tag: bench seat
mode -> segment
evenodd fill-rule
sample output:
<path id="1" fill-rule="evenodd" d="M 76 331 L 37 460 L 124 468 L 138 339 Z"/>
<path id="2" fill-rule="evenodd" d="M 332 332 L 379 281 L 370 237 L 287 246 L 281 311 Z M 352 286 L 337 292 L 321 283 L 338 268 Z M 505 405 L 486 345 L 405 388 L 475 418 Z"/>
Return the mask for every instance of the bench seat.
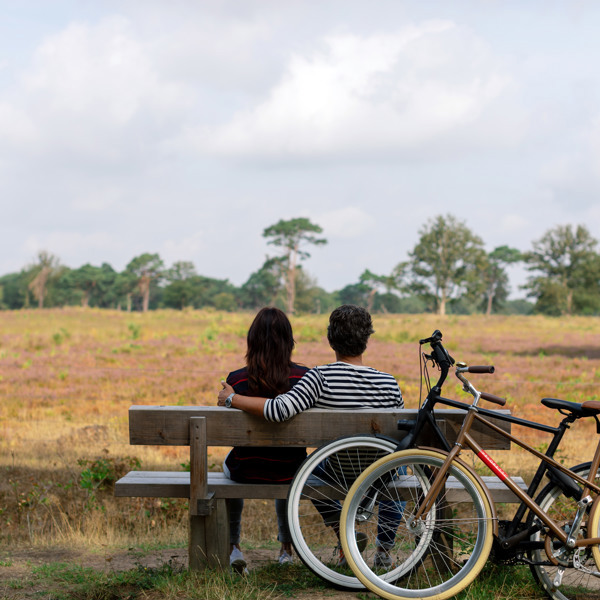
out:
<path id="1" fill-rule="evenodd" d="M 190 472 L 131 471 L 115 484 L 115 496 L 124 497 L 139 497 L 190 498 Z M 286 498 L 289 489 L 289 485 L 257 484 L 237 483 L 227 478 L 223 472 L 208 473 L 208 493 L 213 493 L 215 498 L 246 498 L 263 499 Z M 496 476 L 486 476 L 482 478 L 496 503 L 509 503 L 518 501 L 514 494 Z M 453 477 L 449 477 L 446 485 L 448 492 L 447 497 L 449 502 L 460 502 L 469 500 L 461 484 Z M 323 494 L 330 498 L 340 495 L 332 488 L 324 484 L 320 484 Z M 523 490 L 527 490 L 527 485 L 521 477 L 516 477 L 512 480 Z"/>

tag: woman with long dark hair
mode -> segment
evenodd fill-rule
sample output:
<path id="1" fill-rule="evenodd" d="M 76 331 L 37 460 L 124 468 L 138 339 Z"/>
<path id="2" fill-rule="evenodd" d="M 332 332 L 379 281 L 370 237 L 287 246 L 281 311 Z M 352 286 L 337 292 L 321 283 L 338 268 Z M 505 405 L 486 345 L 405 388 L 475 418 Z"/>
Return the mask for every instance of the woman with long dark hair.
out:
<path id="1" fill-rule="evenodd" d="M 267 307 L 259 311 L 249 329 L 247 336 L 246 366 L 229 374 L 226 380 L 235 393 L 253 397 L 272 397 L 288 392 L 309 369 L 292 362 L 291 357 L 295 345 L 291 323 L 285 314 L 277 308 Z M 231 480 L 246 483 L 290 483 L 298 467 L 306 457 L 305 448 L 234 447 L 225 460 L 223 469 Z M 246 571 L 246 562 L 239 547 L 243 499 L 228 500 L 230 517 L 230 539 L 231 547 L 230 564 L 235 571 L 242 573 Z M 279 562 L 283 564 L 292 562 L 292 545 L 286 517 L 286 500 L 276 499 L 275 504 L 279 531 L 278 538 L 281 543 Z"/>

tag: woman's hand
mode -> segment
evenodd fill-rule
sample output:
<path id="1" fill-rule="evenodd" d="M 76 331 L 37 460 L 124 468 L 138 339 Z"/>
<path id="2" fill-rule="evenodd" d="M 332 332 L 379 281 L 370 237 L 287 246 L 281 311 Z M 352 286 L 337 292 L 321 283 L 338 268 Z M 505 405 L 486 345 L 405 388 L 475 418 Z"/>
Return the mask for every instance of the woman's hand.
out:
<path id="1" fill-rule="evenodd" d="M 228 384 L 227 384 L 225 380 L 221 380 L 221 384 L 223 388 L 218 394 L 218 406 L 225 406 L 225 401 L 230 394 L 234 392 L 233 388 Z"/>

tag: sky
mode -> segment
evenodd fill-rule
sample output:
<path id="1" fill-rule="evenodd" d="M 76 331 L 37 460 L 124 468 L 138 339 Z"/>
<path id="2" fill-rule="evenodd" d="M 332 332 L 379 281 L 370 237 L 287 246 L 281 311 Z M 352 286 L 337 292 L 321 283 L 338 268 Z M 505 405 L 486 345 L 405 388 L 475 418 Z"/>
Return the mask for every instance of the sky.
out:
<path id="1" fill-rule="evenodd" d="M 424 226 L 437 216 L 452 214 L 483 239 L 487 252 L 505 244 L 524 251 L 558 224 L 585 225 L 595 239 L 600 237 L 600 2 L 530 0 L 526 1 L 278 0 L 52 0 L 0 0 L 0 274 L 15 272 L 34 262 L 38 251 L 49 251 L 70 267 L 107 262 L 119 271 L 142 252 L 158 253 L 168 267 L 177 261 L 192 261 L 200 274 L 242 284 L 275 250 L 262 235 L 264 229 L 282 219 L 304 217 L 321 226 L 328 245 L 312 248 L 303 268 L 328 292 L 357 282 L 364 269 L 386 275 L 412 251 Z M 520 267 L 511 270 L 512 297 L 522 297 L 526 272 Z"/>

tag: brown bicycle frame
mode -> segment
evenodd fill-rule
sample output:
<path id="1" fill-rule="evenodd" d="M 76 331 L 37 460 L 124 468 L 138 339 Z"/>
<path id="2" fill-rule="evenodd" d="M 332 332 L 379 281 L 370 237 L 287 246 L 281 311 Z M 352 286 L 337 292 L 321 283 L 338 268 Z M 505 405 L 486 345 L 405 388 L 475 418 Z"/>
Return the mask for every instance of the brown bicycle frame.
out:
<path id="1" fill-rule="evenodd" d="M 414 517 L 416 519 L 429 512 L 445 483 L 446 475 L 452 463 L 460 454 L 466 444 L 475 454 L 498 478 L 507 487 L 538 517 L 547 525 L 562 543 L 566 543 L 568 536 L 534 501 L 529 495 L 522 491 L 502 469 L 498 468 L 506 477 L 502 478 L 494 470 L 480 455 L 488 456 L 481 447 L 469 434 L 473 422 L 477 420 L 532 454 L 564 473 L 584 486 L 582 498 L 590 491 L 600 494 L 600 487 L 592 481 L 600 466 L 600 440 L 597 446 L 587 479 L 582 477 L 498 427 L 485 418 L 477 413 L 477 408 L 473 406 L 468 410 L 454 445 L 440 469 L 422 503 Z M 600 544 L 600 538 L 586 538 L 576 541 L 575 547 L 586 547 L 592 545 Z"/>

